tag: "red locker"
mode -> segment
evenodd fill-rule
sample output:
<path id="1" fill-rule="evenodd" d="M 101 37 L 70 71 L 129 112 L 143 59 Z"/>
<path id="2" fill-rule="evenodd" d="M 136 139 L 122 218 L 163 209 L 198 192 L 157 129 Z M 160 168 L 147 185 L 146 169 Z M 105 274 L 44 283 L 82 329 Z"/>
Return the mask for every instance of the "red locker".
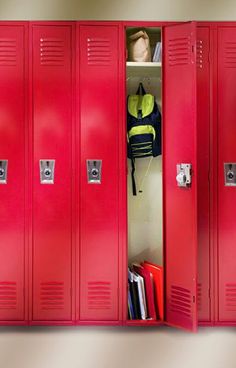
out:
<path id="1" fill-rule="evenodd" d="M 127 219 L 125 91 L 125 27 L 162 27 L 164 51 L 163 70 L 163 189 L 165 296 L 165 319 L 168 324 L 195 331 L 198 321 L 205 324 L 234 324 L 236 320 L 236 273 L 234 264 L 236 233 L 232 210 L 235 200 L 235 185 L 225 185 L 224 164 L 236 165 L 234 135 L 235 98 L 236 24 L 186 23 L 171 26 L 161 22 L 105 22 L 30 22 L 30 47 L 28 52 L 28 24 L 24 22 L 2 22 L 0 26 L 0 79 L 1 83 L 0 114 L 0 132 L 2 139 L 0 149 L 0 238 L 0 324 L 23 324 L 29 318 L 31 324 L 70 324 L 76 320 L 78 324 L 126 324 L 127 312 Z M 192 164 L 192 184 L 185 188 L 177 186 L 177 164 Z M 136 324 L 158 324 L 160 321 L 135 321 Z"/>
<path id="2" fill-rule="evenodd" d="M 33 175 L 32 187 L 33 193 L 33 215 L 32 274 L 32 321 L 71 321 L 72 317 L 72 243 L 73 235 L 72 200 L 73 156 L 72 152 L 73 142 L 72 137 L 73 115 L 73 63 L 72 59 L 73 53 L 73 26 L 67 23 L 51 24 L 32 24 L 32 93 Z"/>
<path id="3" fill-rule="evenodd" d="M 236 127 L 235 123 L 236 105 L 236 93 L 235 89 L 236 75 L 236 28 L 234 24 L 232 27 L 222 26 L 218 27 L 218 109 L 218 122 L 217 126 L 218 142 L 218 272 L 217 276 L 219 289 L 219 307 L 217 319 L 221 322 L 236 322 L 236 270 L 235 263 L 236 249 L 235 245 L 236 239 L 236 230 L 234 212 L 234 206 L 236 203 L 236 187 L 225 185 L 224 163 L 236 163 L 236 148 L 235 141 Z"/>
<path id="4" fill-rule="evenodd" d="M 25 288 L 27 287 L 26 279 L 27 275 L 25 267 L 26 257 L 27 227 L 26 212 L 27 194 L 26 196 L 27 164 L 26 158 L 27 150 L 26 130 L 27 118 L 26 93 L 27 67 L 26 48 L 27 25 L 23 23 L 6 23 L 2 22 L 0 26 L 0 83 L 1 87 L 0 94 L 0 134 L 1 138 L 0 153 L 0 255 L 1 262 L 0 273 L 0 321 L 12 321 L 16 324 L 22 321 L 26 318 Z"/>
<path id="5" fill-rule="evenodd" d="M 196 23 L 187 23 L 185 24 L 166 27 L 164 33 L 164 111 L 163 136 L 164 206 L 164 238 L 165 254 L 166 312 L 166 320 L 169 324 L 195 330 L 197 326 L 196 294 L 197 282 L 197 128 L 196 71 Z M 177 185 L 177 166 L 181 164 L 190 164 L 192 173 L 191 183 L 190 187 L 181 187 Z"/>
<path id="6" fill-rule="evenodd" d="M 119 245 L 119 167 L 118 162 L 120 149 L 119 144 L 119 126 L 122 122 L 119 107 L 119 82 L 120 78 L 119 61 L 119 27 L 115 25 L 82 25 L 78 28 L 79 78 L 79 97 L 80 151 L 77 144 L 78 154 L 80 158 L 80 252 L 79 269 L 80 291 L 80 303 L 77 309 L 77 319 L 84 321 L 118 321 L 119 291 L 120 286 L 119 282 L 119 258 L 120 254 Z M 91 171 L 94 164 L 101 172 L 100 182 L 89 182 L 89 171 Z"/>
<path id="7" fill-rule="evenodd" d="M 211 271 L 210 236 L 210 189 L 209 184 L 210 162 L 210 112 L 210 79 L 211 75 L 210 60 L 210 27 L 198 25 L 197 30 L 197 143 L 198 173 L 197 171 L 198 211 L 198 275 L 197 294 L 198 320 L 202 322 L 207 322 L 211 321 L 211 296 L 212 292 L 211 287 Z"/>

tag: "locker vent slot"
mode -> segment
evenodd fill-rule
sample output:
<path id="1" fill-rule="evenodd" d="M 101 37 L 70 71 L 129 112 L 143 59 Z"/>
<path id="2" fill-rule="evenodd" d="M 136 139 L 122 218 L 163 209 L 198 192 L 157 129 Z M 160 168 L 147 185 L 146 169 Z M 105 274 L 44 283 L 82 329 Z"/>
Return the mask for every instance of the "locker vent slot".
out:
<path id="1" fill-rule="evenodd" d="M 12 39 L 10 39 L 0 38 L 0 66 L 15 66 L 16 64 L 16 58 L 17 54 L 16 49 L 16 40 Z"/>
<path id="2" fill-rule="evenodd" d="M 191 61 L 191 50 L 190 37 L 185 37 L 181 38 L 176 38 L 168 40 L 168 62 L 170 66 L 179 66 L 189 64 Z"/>
<path id="3" fill-rule="evenodd" d="M 202 308 L 202 284 L 198 283 L 197 288 L 197 306 L 199 312 Z"/>
<path id="4" fill-rule="evenodd" d="M 55 66 L 59 66 L 64 65 L 65 55 L 64 44 L 64 40 L 55 38 L 41 38 L 40 41 L 40 64 L 42 65 Z"/>
<path id="5" fill-rule="evenodd" d="M 1 282 L 0 283 L 0 309 L 16 309 L 17 303 L 17 291 L 16 282 L 3 281 Z"/>
<path id="6" fill-rule="evenodd" d="M 88 65 L 104 66 L 111 65 L 111 44 L 109 39 L 107 38 L 88 38 L 87 41 L 87 57 Z"/>
<path id="7" fill-rule="evenodd" d="M 91 309 L 95 310 L 102 309 L 102 310 L 107 309 L 105 310 L 111 309 L 111 287 L 110 282 L 107 282 L 102 281 L 98 282 L 89 282 L 88 285 L 88 308 Z"/>
<path id="8" fill-rule="evenodd" d="M 227 283 L 225 287 L 225 296 L 226 310 L 229 311 L 236 311 L 236 283 Z"/>
<path id="9" fill-rule="evenodd" d="M 170 300 L 171 311 L 185 316 L 186 317 L 190 317 L 191 315 L 191 295 L 190 290 L 177 286 L 171 286 L 171 302 Z"/>
<path id="10" fill-rule="evenodd" d="M 201 69 L 202 67 L 203 69 L 203 42 L 202 40 L 198 40 L 197 43 L 197 58 L 196 56 L 197 67 Z"/>
<path id="11" fill-rule="evenodd" d="M 40 296 L 41 308 L 44 310 L 54 310 L 63 309 L 64 307 L 64 284 L 65 283 L 61 282 L 49 281 L 51 282 L 45 282 L 41 283 L 40 292 Z"/>
<path id="12" fill-rule="evenodd" d="M 231 43 L 230 41 L 225 43 L 224 56 L 224 63 L 227 68 L 236 68 L 236 41 L 234 42 L 232 41 Z"/>

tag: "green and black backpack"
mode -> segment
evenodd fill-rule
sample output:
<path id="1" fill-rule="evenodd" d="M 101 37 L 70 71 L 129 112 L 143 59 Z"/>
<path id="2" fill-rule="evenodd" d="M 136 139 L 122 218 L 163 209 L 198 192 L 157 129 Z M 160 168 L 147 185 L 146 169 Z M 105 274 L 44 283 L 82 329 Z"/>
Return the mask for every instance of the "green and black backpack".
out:
<path id="1" fill-rule="evenodd" d="M 137 195 L 134 175 L 135 171 L 135 158 L 142 158 L 150 156 L 155 157 L 161 154 L 161 115 L 154 96 L 146 93 L 142 84 L 140 82 L 136 95 L 128 95 L 127 110 L 127 150 L 128 158 L 130 158 L 132 163 L 132 183 L 133 195 Z"/>

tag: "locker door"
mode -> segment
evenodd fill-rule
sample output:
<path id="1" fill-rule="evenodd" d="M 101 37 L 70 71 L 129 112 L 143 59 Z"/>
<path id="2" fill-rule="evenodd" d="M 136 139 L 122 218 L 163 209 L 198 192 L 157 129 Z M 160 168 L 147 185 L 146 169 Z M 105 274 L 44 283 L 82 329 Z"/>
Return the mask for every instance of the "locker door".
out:
<path id="1" fill-rule="evenodd" d="M 0 258 L 1 262 L 0 269 L 0 321 L 20 320 L 24 320 L 24 310 L 25 306 L 24 295 L 25 279 L 24 275 L 25 253 L 25 186 L 26 170 L 25 153 L 26 117 L 25 100 L 25 82 L 27 77 L 25 67 L 25 43 L 26 27 L 23 25 L 7 25 L 3 23 L 0 27 L 0 132 L 1 139 L 0 150 Z"/>
<path id="2" fill-rule="evenodd" d="M 69 321 L 72 317 L 71 289 L 72 285 L 72 61 L 72 25 L 46 25 L 32 25 L 33 64 L 32 68 L 33 82 L 32 80 L 33 99 L 33 229 L 33 320 Z"/>
<path id="3" fill-rule="evenodd" d="M 218 257 L 219 273 L 218 277 L 219 287 L 219 321 L 236 322 L 236 268 L 235 264 L 236 250 L 236 226 L 234 209 L 236 204 L 236 195 L 235 176 L 231 179 L 227 176 L 229 186 L 225 183 L 224 164 L 236 164 L 236 146 L 235 142 L 236 128 L 235 120 L 236 112 L 236 91 L 235 87 L 236 81 L 236 27 L 219 27 L 218 30 L 218 224 Z M 226 173 L 232 171 L 236 176 L 235 166 L 227 168 Z"/>
<path id="4" fill-rule="evenodd" d="M 169 324 L 192 330 L 196 330 L 197 320 L 196 304 L 197 246 L 197 209 L 196 142 L 197 138 L 196 119 L 196 27 L 193 22 L 180 25 L 166 27 L 164 31 L 164 140 L 163 144 L 164 148 L 163 156 L 164 160 L 164 225 L 166 280 L 166 319 Z M 192 177 L 190 186 L 185 187 L 177 186 L 177 164 L 191 164 Z M 179 182 L 185 182 L 184 174 L 188 177 L 187 172 L 181 171 L 178 176 Z"/>
<path id="5" fill-rule="evenodd" d="M 199 321 L 210 321 L 210 300 L 209 296 L 210 284 L 210 205 L 209 175 L 210 169 L 210 152 L 209 148 L 210 136 L 210 73 L 209 52 L 210 44 L 208 27 L 197 27 L 197 116 L 198 162 L 198 171 L 197 176 L 198 190 L 198 276 L 197 295 L 198 315 Z"/>
<path id="6" fill-rule="evenodd" d="M 119 273 L 118 264 L 119 260 L 118 237 L 118 192 L 119 170 L 118 166 L 119 138 L 118 85 L 119 81 L 118 66 L 118 25 L 94 25 L 88 26 L 84 25 L 80 27 L 79 33 L 80 63 L 79 79 L 80 103 L 80 111 L 81 171 L 81 185 L 80 194 L 81 206 L 80 211 L 81 215 L 80 226 L 81 237 L 80 248 L 80 316 L 80 320 L 118 320 L 118 277 Z M 94 160 L 101 160 L 101 181 L 88 182 L 88 168 L 92 172 L 93 164 L 99 169 L 99 163 Z M 91 160 L 91 167 L 87 167 L 87 160 Z"/>

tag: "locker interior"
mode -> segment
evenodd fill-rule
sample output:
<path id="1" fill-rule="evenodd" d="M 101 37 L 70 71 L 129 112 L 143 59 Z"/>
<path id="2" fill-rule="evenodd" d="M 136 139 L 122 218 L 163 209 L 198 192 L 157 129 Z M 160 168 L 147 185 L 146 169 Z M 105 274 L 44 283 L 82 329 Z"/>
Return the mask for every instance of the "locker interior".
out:
<path id="1" fill-rule="evenodd" d="M 128 264 L 131 268 L 133 264 L 140 264 L 145 261 L 151 262 L 163 267 L 163 230 L 162 172 L 162 154 L 154 158 L 150 157 L 139 159 L 135 159 L 135 177 L 137 196 L 133 195 L 131 174 L 132 170 L 131 160 L 127 159 L 128 172 L 127 179 L 127 187 L 128 201 L 127 205 L 128 241 Z M 154 96 L 160 112 L 162 115 L 162 63 L 142 63 L 138 66 L 127 57 L 126 64 L 126 102 L 129 95 L 136 95 L 140 82 L 147 93 Z M 151 51 L 151 55 L 153 55 L 156 43 L 161 42 L 162 36 L 162 31 L 160 27 L 149 27 L 144 30 L 149 36 Z M 129 36 L 145 28 L 131 27 L 126 27 L 126 48 L 128 51 L 129 45 Z M 135 320 L 130 320 L 126 322 L 130 325 L 139 323 Z M 146 321 L 146 323 L 156 323 L 153 321 Z M 140 323 L 145 323 L 145 321 L 140 321 Z M 126 111 L 128 107 L 126 103 Z"/>

